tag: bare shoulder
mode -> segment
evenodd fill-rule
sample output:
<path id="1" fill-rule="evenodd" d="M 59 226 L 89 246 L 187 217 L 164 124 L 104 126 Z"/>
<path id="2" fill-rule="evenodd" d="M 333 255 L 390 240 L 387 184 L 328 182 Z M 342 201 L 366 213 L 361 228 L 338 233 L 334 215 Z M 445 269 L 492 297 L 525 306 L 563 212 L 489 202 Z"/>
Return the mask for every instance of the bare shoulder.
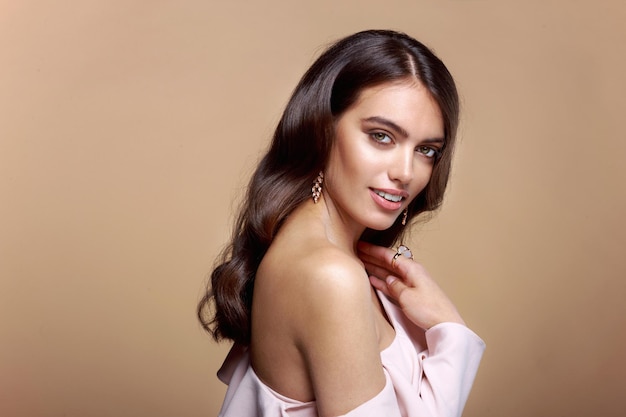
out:
<path id="1" fill-rule="evenodd" d="M 323 415 L 343 414 L 376 395 L 383 388 L 384 380 L 378 347 L 377 334 L 369 281 L 362 265 L 348 255 L 332 248 L 324 248 L 302 260 L 303 269 L 298 281 L 301 285 L 298 305 L 295 309 L 298 313 L 293 319 L 293 323 L 298 323 L 301 330 L 297 334 L 297 341 L 309 371 L 319 408 Z"/>
<path id="2" fill-rule="evenodd" d="M 298 272 L 303 291 L 312 296 L 316 295 L 322 297 L 310 297 L 314 304 L 330 301 L 337 297 L 341 297 L 345 301 L 350 298 L 359 298 L 364 296 L 365 300 L 369 300 L 369 282 L 363 264 L 357 259 L 334 247 L 322 247 L 303 257 L 294 270 Z"/>
<path id="3" fill-rule="evenodd" d="M 353 319 L 361 321 L 369 317 L 372 309 L 370 284 L 363 265 L 359 260 L 341 250 L 331 246 L 324 246 L 315 249 L 290 263 L 289 268 L 291 276 L 287 284 L 290 288 L 289 292 L 294 297 L 293 312 L 300 313 L 293 316 L 294 324 L 301 329 L 306 328 L 306 333 L 311 334 L 318 326 L 320 331 L 331 331 L 332 327 L 328 324 L 334 320 L 340 320 L 348 327 Z M 315 316 L 315 320 L 310 319 Z"/>
<path id="4" fill-rule="evenodd" d="M 311 329 L 319 320 L 311 321 L 311 316 L 315 314 L 317 319 L 324 318 L 341 317 L 347 311 L 371 309 L 370 284 L 363 265 L 358 258 L 326 242 L 309 242 L 305 245 L 298 243 L 292 245 L 286 244 L 272 247 L 264 259 L 258 271 L 255 287 L 255 297 L 258 292 L 264 294 L 265 301 L 263 308 L 275 309 L 279 306 L 284 316 L 288 311 L 288 316 L 283 323 L 292 329 Z M 353 315 L 342 317 L 348 321 Z"/>
<path id="5" fill-rule="evenodd" d="M 296 333 L 301 333 L 302 329 L 307 329 L 307 333 L 323 319 L 331 319 L 336 316 L 349 320 L 351 316 L 346 317 L 344 312 L 371 308 L 369 281 L 363 265 L 358 259 L 332 245 L 312 244 L 304 248 L 282 247 L 279 254 L 273 253 L 265 259 L 259 271 L 259 278 L 264 282 L 264 288 L 257 288 L 267 294 L 265 299 L 274 298 L 274 302 L 270 304 L 266 303 L 264 308 L 276 308 L 280 302 L 282 313 L 290 312 L 284 323 Z M 310 320 L 312 316 L 317 317 L 315 321 Z M 280 299 L 275 298 L 280 293 Z"/>
<path id="6" fill-rule="evenodd" d="M 304 240 L 301 233 L 285 234 L 281 239 L 277 239 L 266 255 L 257 274 L 253 307 L 253 319 L 258 325 L 257 340 L 273 348 L 262 351 L 257 342 L 257 358 L 282 350 L 280 363 L 292 364 L 290 378 L 283 378 L 286 372 L 276 372 L 276 364 L 260 370 L 262 365 L 277 362 L 257 360 L 257 369 L 267 376 L 272 375 L 279 392 L 289 393 L 295 379 L 308 387 L 302 392 L 294 393 L 304 400 L 316 399 L 320 415 L 341 415 L 370 399 L 383 389 L 385 380 L 381 363 L 376 322 L 376 311 L 372 300 L 370 283 L 363 264 L 356 256 L 332 245 L 325 239 L 316 239 L 314 235 Z M 294 350 L 285 350 L 285 346 L 292 346 Z M 304 375 L 299 375 L 299 369 L 304 369 Z M 286 342 L 277 344 L 278 339 Z"/>

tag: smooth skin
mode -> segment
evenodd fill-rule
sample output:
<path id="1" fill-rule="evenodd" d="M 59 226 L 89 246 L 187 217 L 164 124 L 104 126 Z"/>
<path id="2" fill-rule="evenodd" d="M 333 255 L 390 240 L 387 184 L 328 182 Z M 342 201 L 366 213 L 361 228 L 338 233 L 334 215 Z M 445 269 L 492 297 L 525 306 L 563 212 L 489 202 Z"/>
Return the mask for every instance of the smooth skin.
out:
<path id="1" fill-rule="evenodd" d="M 316 401 L 319 416 L 328 417 L 344 414 L 377 395 L 386 385 L 379 353 L 391 344 L 395 335 L 374 289 L 379 289 L 399 305 L 412 322 L 425 329 L 445 321 L 463 322 L 455 307 L 420 264 L 408 259 L 399 259 L 394 269 L 391 264 L 393 250 L 358 242 L 365 228 L 381 230 L 390 227 L 406 207 L 430 181 L 435 153 L 443 146 L 443 123 L 438 107 L 424 86 L 417 79 L 409 78 L 402 82 L 388 83 L 363 90 L 355 104 L 345 111 L 336 122 L 335 138 L 325 173 L 323 192 L 318 204 L 308 201 L 299 206 L 284 223 L 261 263 L 256 275 L 252 311 L 251 363 L 256 374 L 265 384 L 280 394 L 299 401 Z"/>
<path id="2" fill-rule="evenodd" d="M 392 261 L 395 252 L 387 248 L 359 242 L 359 254 L 370 276 L 371 285 L 381 291 L 399 305 L 406 316 L 415 324 L 423 329 L 427 330 L 433 326 L 442 322 L 453 322 L 465 325 L 465 323 L 454 305 L 421 264 L 403 257 L 398 257 L 394 265 Z"/>

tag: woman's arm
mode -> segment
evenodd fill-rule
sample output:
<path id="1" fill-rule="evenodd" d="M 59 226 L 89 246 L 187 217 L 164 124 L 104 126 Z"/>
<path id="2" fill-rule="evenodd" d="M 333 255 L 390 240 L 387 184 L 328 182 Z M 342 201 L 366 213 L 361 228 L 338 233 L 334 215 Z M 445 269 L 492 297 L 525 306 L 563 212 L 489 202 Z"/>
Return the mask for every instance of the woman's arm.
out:
<path id="1" fill-rule="evenodd" d="M 303 355 L 315 394 L 319 416 L 324 417 L 342 415 L 356 408 L 379 394 L 387 384 L 381 362 L 370 284 L 361 264 L 341 252 L 325 251 L 314 255 L 320 258 L 306 264 L 312 266 L 298 279 L 301 283 L 299 306 L 293 319 L 299 330 L 296 342 Z"/>
<path id="2" fill-rule="evenodd" d="M 386 294 L 397 306 L 408 320 L 402 318 L 408 331 L 417 334 L 422 332 L 417 327 L 425 330 L 426 347 L 421 342 L 415 345 L 418 356 L 420 375 L 414 375 L 414 380 L 418 381 L 416 386 L 395 387 L 399 402 L 405 402 L 405 411 L 408 416 L 423 416 L 452 417 L 461 415 L 479 365 L 485 347 L 484 343 L 476 334 L 466 327 L 457 309 L 421 265 L 416 262 L 400 256 L 394 266 L 392 262 L 394 251 L 386 248 L 363 243 L 359 245 L 360 255 L 366 266 L 373 286 Z"/>

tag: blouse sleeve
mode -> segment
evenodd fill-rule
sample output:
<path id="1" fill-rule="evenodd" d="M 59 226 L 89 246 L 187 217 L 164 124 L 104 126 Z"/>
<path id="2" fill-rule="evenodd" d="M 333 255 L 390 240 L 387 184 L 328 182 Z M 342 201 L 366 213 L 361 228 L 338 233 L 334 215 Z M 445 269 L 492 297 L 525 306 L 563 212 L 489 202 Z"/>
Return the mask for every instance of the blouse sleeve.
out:
<path id="1" fill-rule="evenodd" d="M 425 334 L 425 341 L 428 347 L 421 351 L 414 349 L 421 344 L 413 345 L 406 339 L 384 353 L 387 358 L 392 357 L 392 361 L 383 359 L 384 372 L 386 380 L 386 384 L 381 392 L 376 396 L 347 413 L 342 417 L 372 417 L 376 416 L 395 417 L 460 417 L 467 399 L 485 346 L 483 341 L 473 332 L 465 326 L 454 323 L 442 323 L 428 330 Z"/>
<path id="2" fill-rule="evenodd" d="M 457 417 L 461 415 L 471 389 L 485 345 L 477 335 L 465 326 L 454 323 L 441 323 L 424 332 L 408 321 L 399 310 L 387 305 L 387 311 L 394 322 L 396 337 L 391 346 L 381 352 L 385 385 L 377 395 L 344 415 L 346 417 Z M 290 399 L 272 390 L 260 381 L 250 366 L 247 349 L 235 344 L 218 374 L 221 380 L 229 385 L 220 416 L 225 417 L 278 417 L 311 417 L 317 415 L 315 402 L 302 402 Z"/>
<path id="3" fill-rule="evenodd" d="M 407 334 L 413 343 L 408 349 L 404 343 L 402 352 L 394 354 L 393 359 L 382 362 L 385 369 L 390 375 L 401 412 L 404 417 L 460 417 L 470 392 L 485 346 L 484 342 L 472 331 L 465 326 L 455 323 L 441 323 L 428 330 L 417 340 Z"/>
<path id="4" fill-rule="evenodd" d="M 430 415 L 440 417 L 460 417 L 469 395 L 485 346 L 484 342 L 475 333 L 465 326 L 457 323 L 441 323 L 426 331 L 425 335 L 428 349 L 418 355 L 422 372 L 418 391 L 420 399 L 430 411 Z"/>

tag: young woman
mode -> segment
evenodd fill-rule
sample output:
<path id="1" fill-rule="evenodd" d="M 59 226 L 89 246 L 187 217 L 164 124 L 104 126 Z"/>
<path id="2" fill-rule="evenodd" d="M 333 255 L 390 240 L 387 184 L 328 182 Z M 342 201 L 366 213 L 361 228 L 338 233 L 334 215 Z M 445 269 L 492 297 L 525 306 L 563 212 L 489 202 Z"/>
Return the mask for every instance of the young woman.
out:
<path id="1" fill-rule="evenodd" d="M 235 343 L 218 375 L 229 387 L 219 416 L 228 417 L 278 416 L 460 416 L 466 401 L 485 345 L 480 338 L 467 328 L 455 307 L 405 245 L 393 250 L 387 247 L 400 243 L 405 229 L 416 216 L 435 210 L 441 203 L 448 178 L 460 110 L 454 81 L 442 62 L 424 45 L 404 34 L 390 31 L 362 31 L 338 41 L 317 59 L 296 87 L 276 130 L 270 147 L 254 173 L 231 240 L 211 278 L 211 287 L 200 303 L 198 314 L 204 326 L 217 339 L 230 339 Z"/>

